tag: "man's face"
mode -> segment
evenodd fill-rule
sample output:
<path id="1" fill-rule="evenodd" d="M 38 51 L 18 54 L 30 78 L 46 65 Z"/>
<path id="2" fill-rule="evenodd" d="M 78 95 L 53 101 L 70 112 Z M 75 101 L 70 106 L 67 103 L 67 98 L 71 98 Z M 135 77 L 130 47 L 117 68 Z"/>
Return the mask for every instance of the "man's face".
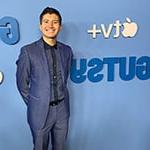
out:
<path id="1" fill-rule="evenodd" d="M 55 14 L 48 14 L 48 13 L 44 15 L 42 19 L 42 21 L 40 25 L 40 29 L 44 37 L 50 39 L 56 39 L 56 38 L 58 34 L 61 29 L 61 26 L 59 21 L 59 17 Z"/>

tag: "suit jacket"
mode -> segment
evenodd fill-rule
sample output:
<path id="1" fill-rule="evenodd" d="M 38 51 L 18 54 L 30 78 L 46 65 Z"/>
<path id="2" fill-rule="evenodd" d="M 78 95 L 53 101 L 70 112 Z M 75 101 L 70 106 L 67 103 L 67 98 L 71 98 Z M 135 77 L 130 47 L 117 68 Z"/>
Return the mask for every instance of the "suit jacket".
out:
<path id="1" fill-rule="evenodd" d="M 21 52 L 18 59 L 16 63 L 17 65 L 17 70 L 16 74 L 17 84 L 18 89 L 23 98 L 23 99 L 27 106 L 27 112 L 28 122 L 31 128 L 37 130 L 42 128 L 43 127 L 46 120 L 47 115 L 49 107 L 49 103 L 51 95 L 50 88 L 51 90 L 50 81 L 50 77 L 48 69 L 48 65 L 45 52 L 44 45 L 42 39 L 25 46 L 21 48 Z M 68 113 L 69 116 L 69 96 L 67 86 L 67 80 L 69 73 L 72 57 L 72 51 L 70 47 L 69 46 L 59 42 L 57 44 L 60 55 L 59 59 L 61 66 L 60 66 L 62 77 L 63 82 L 63 86 L 65 93 L 65 99 L 64 99 Z"/>

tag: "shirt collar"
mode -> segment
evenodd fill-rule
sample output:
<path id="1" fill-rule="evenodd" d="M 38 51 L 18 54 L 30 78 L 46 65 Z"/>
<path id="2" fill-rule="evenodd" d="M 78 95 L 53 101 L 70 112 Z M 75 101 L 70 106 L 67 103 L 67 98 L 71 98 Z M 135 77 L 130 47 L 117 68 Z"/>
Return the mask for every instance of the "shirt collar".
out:
<path id="1" fill-rule="evenodd" d="M 45 50 L 50 49 L 54 49 L 52 48 L 57 49 L 57 43 L 53 46 L 50 45 L 43 40 L 43 37 L 42 40 L 44 45 L 44 49 L 47 49 Z"/>

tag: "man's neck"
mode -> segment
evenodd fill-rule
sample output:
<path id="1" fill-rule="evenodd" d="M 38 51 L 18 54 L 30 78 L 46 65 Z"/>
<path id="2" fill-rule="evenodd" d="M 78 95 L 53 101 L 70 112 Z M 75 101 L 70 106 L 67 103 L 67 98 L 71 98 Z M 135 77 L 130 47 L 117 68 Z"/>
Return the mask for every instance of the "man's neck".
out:
<path id="1" fill-rule="evenodd" d="M 43 36 L 43 39 L 48 45 L 53 46 L 56 44 L 56 39 L 49 39 Z"/>

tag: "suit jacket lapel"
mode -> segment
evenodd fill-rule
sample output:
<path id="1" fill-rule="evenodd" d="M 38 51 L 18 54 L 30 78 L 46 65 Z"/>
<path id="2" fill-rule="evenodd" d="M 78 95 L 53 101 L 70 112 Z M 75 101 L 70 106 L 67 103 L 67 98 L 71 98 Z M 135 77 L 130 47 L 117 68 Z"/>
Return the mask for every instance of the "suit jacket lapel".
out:
<path id="1" fill-rule="evenodd" d="M 60 63 L 60 67 L 63 81 L 64 83 L 64 69 L 63 68 L 65 67 L 61 66 L 65 63 L 63 53 L 63 49 L 62 45 L 60 45 L 59 41 L 58 44 L 58 48 L 59 52 L 60 56 L 59 54 L 60 57 L 58 59 L 60 60 L 58 60 Z"/>
<path id="2" fill-rule="evenodd" d="M 42 37 L 38 42 L 37 40 L 37 45 L 39 48 L 38 52 L 39 54 L 39 58 L 41 58 L 40 61 L 42 62 L 42 66 L 46 73 L 49 74 L 48 69 L 48 65 L 46 56 L 44 46 L 42 39 Z"/>

